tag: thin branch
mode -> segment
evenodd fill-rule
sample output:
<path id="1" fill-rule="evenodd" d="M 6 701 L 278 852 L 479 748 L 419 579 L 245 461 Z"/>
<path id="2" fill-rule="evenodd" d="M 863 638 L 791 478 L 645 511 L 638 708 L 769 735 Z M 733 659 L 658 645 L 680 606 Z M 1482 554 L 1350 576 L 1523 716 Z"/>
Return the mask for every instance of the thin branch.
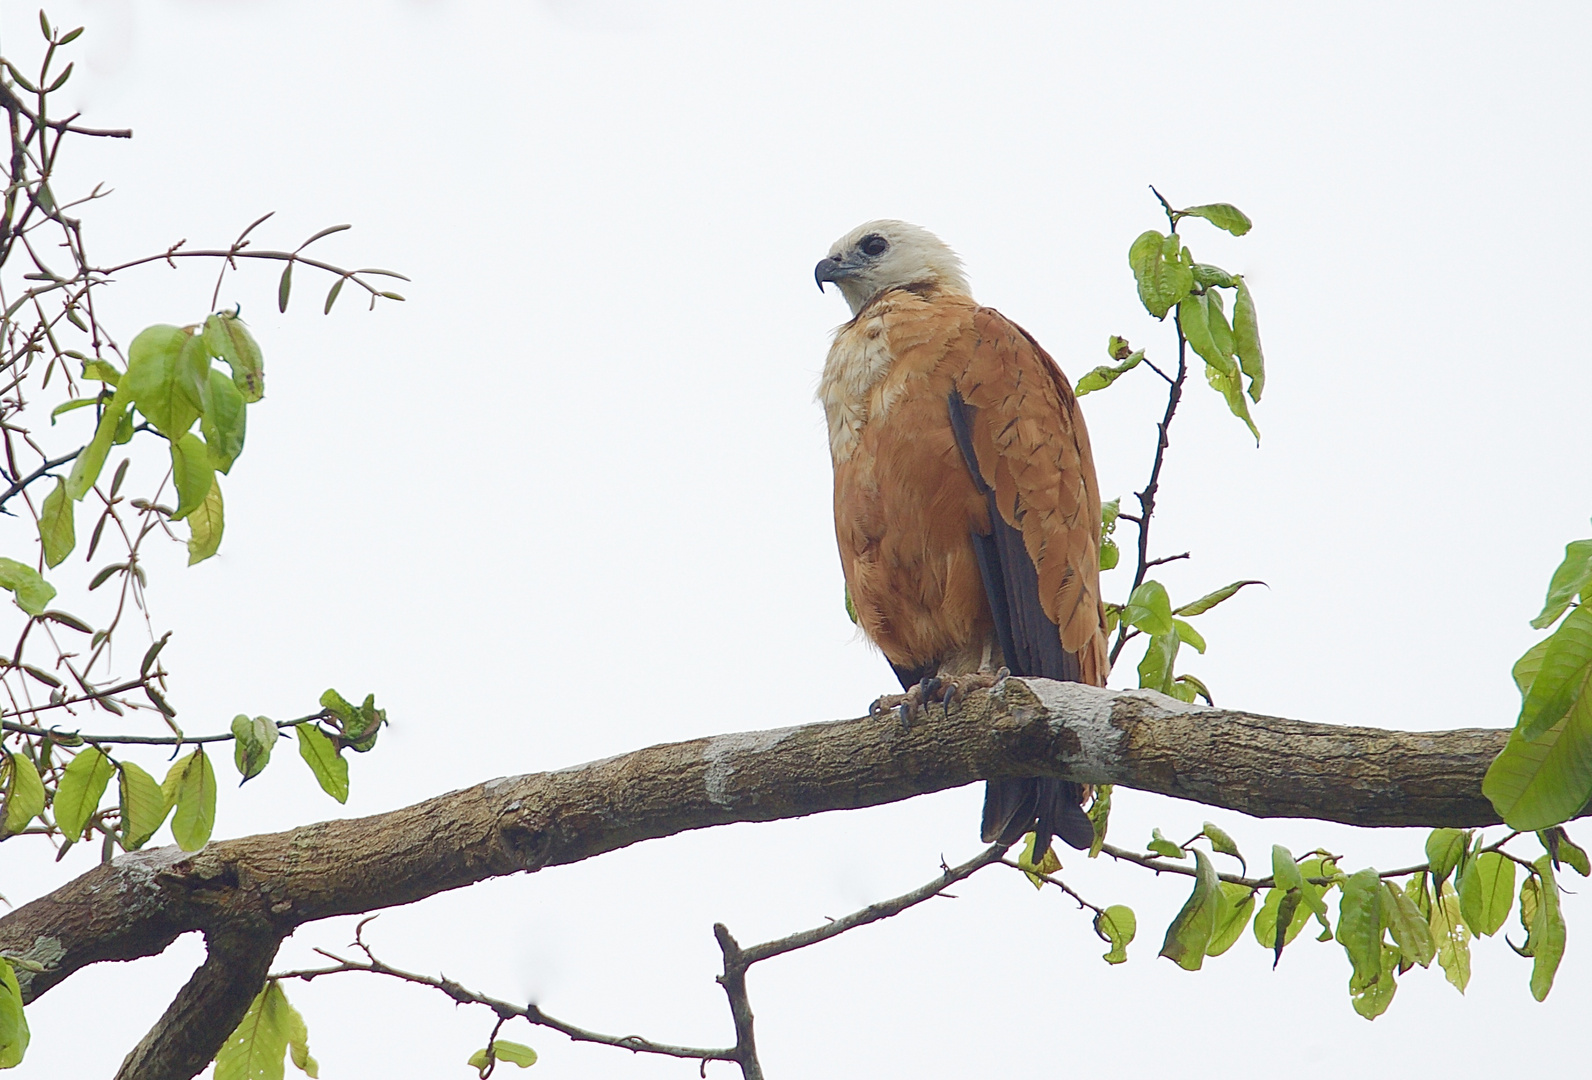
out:
<path id="1" fill-rule="evenodd" d="M 1126 516 L 1138 526 L 1137 566 L 1131 592 L 1141 585 L 1151 564 L 1148 553 L 1151 521 L 1154 513 L 1161 472 L 1169 442 L 1169 430 L 1180 401 L 1188 370 L 1186 351 L 1187 343 L 1181 328 L 1180 316 L 1174 309 L 1174 322 L 1178 338 L 1178 366 L 1176 378 L 1171 381 L 1166 409 L 1158 427 L 1158 439 L 1150 476 L 1145 488 L 1136 493 L 1142 511 L 1137 518 L 1119 514 L 1119 519 Z M 1129 627 L 1124 623 L 1119 626 L 1117 638 L 1110 652 L 1110 661 L 1114 664 L 1126 643 Z"/>
<path id="2" fill-rule="evenodd" d="M 1155 566 L 1191 558 L 1189 551 L 1175 555 L 1159 557 L 1148 561 L 1145 565 L 1147 569 Z"/>
<path id="3" fill-rule="evenodd" d="M 1094 911 L 1097 916 L 1104 914 L 1104 909 L 1088 901 L 1064 882 L 1050 874 L 1042 872 L 1031 866 L 1026 867 L 1014 860 L 1002 858 L 1000 864 L 1022 872 L 1060 889 L 1083 908 Z"/>
<path id="4" fill-rule="evenodd" d="M 438 990 L 459 1004 L 480 1005 L 489 1008 L 500 1018 L 522 1018 L 533 1024 L 551 1028 L 576 1041 L 615 1046 L 635 1052 L 690 1059 L 736 1061 L 734 1048 L 699 1048 L 661 1043 L 635 1035 L 615 1036 L 588 1030 L 550 1016 L 533 1004 L 522 1006 L 473 991 L 446 977 L 433 977 L 395 968 L 367 954 L 368 961 L 349 960 L 317 949 L 336 963 L 332 966 L 272 973 L 268 978 L 310 981 L 321 976 L 351 972 L 362 972 L 383 975 Z"/>
<path id="5" fill-rule="evenodd" d="M 940 877 L 903 895 L 877 903 L 814 929 L 800 932 L 777 940 L 749 947 L 742 951 L 750 964 L 825 940 L 860 926 L 893 916 L 940 894 L 947 887 L 970 876 L 984 867 L 999 861 L 1011 845 L 996 845 L 991 846 L 974 858 L 954 868 L 945 867 Z"/>
<path id="6" fill-rule="evenodd" d="M 45 476 L 53 470 L 72 461 L 78 457 L 83 448 L 79 448 L 57 458 L 46 461 L 27 476 L 13 483 L 4 493 L 0 493 L 0 508 L 4 507 L 5 503 L 32 483 Z"/>
<path id="7" fill-rule="evenodd" d="M 235 740 L 235 735 L 230 732 L 199 736 L 176 735 L 172 736 L 151 736 L 121 735 L 103 736 L 64 731 L 58 727 L 45 728 L 21 724 L 7 720 L 0 720 L 0 726 L 7 732 L 50 738 L 58 742 L 77 740 L 90 745 L 185 745 L 214 743 Z M 275 722 L 277 729 L 282 730 L 306 723 L 332 719 L 334 714 L 324 709 L 314 714 L 293 720 Z M 88 697 L 76 698 L 62 704 L 81 703 L 115 693 L 119 693 L 142 686 L 145 680 L 138 680 Z"/>

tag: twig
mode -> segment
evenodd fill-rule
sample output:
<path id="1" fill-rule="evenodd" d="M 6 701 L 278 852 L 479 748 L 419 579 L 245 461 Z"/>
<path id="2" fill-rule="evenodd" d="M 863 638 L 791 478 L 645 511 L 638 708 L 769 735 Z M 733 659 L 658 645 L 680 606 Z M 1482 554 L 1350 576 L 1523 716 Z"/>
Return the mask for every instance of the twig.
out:
<path id="1" fill-rule="evenodd" d="M 518 1017 L 558 1031 L 575 1041 L 596 1043 L 615 1046 L 635 1052 L 690 1059 L 735 1061 L 734 1049 L 697 1048 L 660 1043 L 634 1035 L 616 1036 L 591 1031 L 552 1017 L 533 1004 L 522 1006 L 481 994 L 445 977 L 433 977 L 396 968 L 371 956 L 367 961 L 349 960 L 321 950 L 316 950 L 336 962 L 328 967 L 293 970 L 270 974 L 269 979 L 295 979 L 310 981 L 321 976 L 349 972 L 363 972 L 383 975 L 439 990 L 459 1004 L 481 1005 L 490 1009 L 501 1019 Z"/>
<path id="2" fill-rule="evenodd" d="M 736 1035 L 735 1060 L 742 1070 L 744 1080 L 763 1080 L 763 1074 L 756 1051 L 754 1033 L 754 1019 L 746 989 L 745 978 L 747 969 L 752 962 L 723 924 L 715 923 L 713 929 L 723 956 L 724 972 L 715 979 L 724 989 L 728 1000 Z"/>
<path id="3" fill-rule="evenodd" d="M 1059 888 L 1067 895 L 1074 899 L 1081 907 L 1094 911 L 1098 915 L 1104 914 L 1104 909 L 1086 900 L 1079 894 L 1064 882 L 1050 874 L 1042 872 L 1031 866 L 1023 866 L 1020 862 L 1003 858 L 999 861 L 1003 865 L 1030 875 L 1039 879 L 1043 882 Z"/>
<path id="4" fill-rule="evenodd" d="M 231 732 L 199 736 L 146 736 L 126 735 L 102 736 L 63 731 L 59 728 L 45 728 L 22 724 L 7 720 L 0 720 L 0 726 L 7 732 L 57 740 L 76 740 L 92 745 L 184 745 L 230 741 L 236 738 Z M 275 722 L 279 730 L 333 718 L 333 714 L 324 709 L 314 714 L 293 720 Z M 79 703 L 110 694 L 123 692 L 143 686 L 143 679 L 93 695 L 72 699 L 71 703 Z"/>
<path id="5" fill-rule="evenodd" d="M 1171 381 L 1166 409 L 1158 427 L 1158 440 L 1149 480 L 1144 489 L 1136 494 L 1142 512 L 1137 518 L 1119 513 L 1119 519 L 1125 517 L 1136 522 L 1138 529 L 1137 566 L 1131 592 L 1143 583 L 1148 568 L 1153 565 L 1148 556 L 1150 525 L 1155 508 L 1160 476 L 1169 442 L 1168 431 L 1179 404 L 1187 374 L 1186 341 L 1181 328 L 1180 316 L 1174 311 L 1174 322 L 1178 337 L 1178 366 L 1176 378 Z M 1127 623 L 1119 625 L 1117 638 L 1110 651 L 1110 660 L 1114 664 L 1126 643 L 1128 630 Z"/>
<path id="6" fill-rule="evenodd" d="M 72 461 L 78 457 L 83 448 L 79 448 L 57 458 L 46 461 L 27 476 L 11 484 L 5 492 L 0 494 L 0 508 L 4 507 L 5 503 L 32 483 L 46 475 L 53 470 Z"/>
<path id="7" fill-rule="evenodd" d="M 1175 555 L 1159 557 L 1148 561 L 1145 565 L 1147 569 L 1151 567 L 1168 563 L 1180 560 L 1188 559 L 1192 556 L 1189 551 Z"/>
<path id="8" fill-rule="evenodd" d="M 325 975 L 360 972 L 384 975 L 442 991 L 457 1003 L 482 1005 L 492 1010 L 501 1021 L 514 1016 L 557 1031 L 576 1041 L 608 1045 L 642 1053 L 703 1061 L 731 1061 L 741 1068 L 744 1080 L 764 1080 L 755 1047 L 752 1012 L 744 978 L 752 964 L 832 938 L 851 929 L 892 916 L 943 893 L 947 886 L 966 878 L 986 866 L 1001 861 L 1009 846 L 995 845 L 955 868 L 942 865 L 942 874 L 929 883 L 893 899 L 879 902 L 820 927 L 743 949 L 723 924 L 715 924 L 714 933 L 724 958 L 724 973 L 716 978 L 726 992 L 736 1032 L 736 1045 L 726 1048 L 700 1048 L 661 1043 L 634 1035 L 616 1036 L 591 1031 L 550 1016 L 533 1004 L 521 1006 L 473 991 L 452 980 L 405 971 L 378 960 L 362 939 L 366 919 L 357 926 L 354 945 L 366 954 L 366 961 L 349 960 L 321 949 L 315 950 L 334 962 L 331 966 L 275 972 L 269 978 L 311 980 Z"/>

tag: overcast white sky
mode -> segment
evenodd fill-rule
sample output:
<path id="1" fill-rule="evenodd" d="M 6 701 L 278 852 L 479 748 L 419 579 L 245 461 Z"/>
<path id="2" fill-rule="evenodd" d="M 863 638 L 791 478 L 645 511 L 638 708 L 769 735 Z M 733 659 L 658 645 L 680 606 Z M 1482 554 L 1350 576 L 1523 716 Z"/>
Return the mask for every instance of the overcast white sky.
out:
<path id="1" fill-rule="evenodd" d="M 286 316 L 276 313 L 274 271 L 244 271 L 222 293 L 252 324 L 268 359 L 268 399 L 251 411 L 248 450 L 226 482 L 228 529 L 221 556 L 189 572 L 174 548 L 153 565 L 156 628 L 176 631 L 165 654 L 187 730 L 221 729 L 236 712 L 301 716 L 326 686 L 376 695 L 394 721 L 375 754 L 357 759 L 346 809 L 321 796 L 289 747 L 259 781 L 222 795 L 218 837 L 376 812 L 501 774 L 555 768 L 665 740 L 857 715 L 893 678 L 845 619 L 829 509 L 830 466 L 813 387 L 843 302 L 813 289 L 811 268 L 835 237 L 872 216 L 921 222 L 962 252 L 977 296 L 1030 328 L 1074 378 L 1099 362 L 1113 332 L 1165 359 L 1172 336 L 1139 308 L 1124 254 L 1134 235 L 1163 223 L 1147 183 L 1180 204 L 1232 200 L 1257 223 L 1242 240 L 1193 223 L 1184 231 L 1197 256 L 1249 276 L 1270 361 L 1259 451 L 1215 395 L 1195 385 L 1174 431 L 1155 547 L 1194 555 L 1160 575 L 1180 601 L 1242 576 L 1268 581 L 1200 620 L 1212 650 L 1188 664 L 1225 704 L 1304 719 L 1414 728 L 1509 725 L 1518 702 L 1508 676 L 1564 542 L 1589 533 L 1584 218 L 1589 21 L 1584 5 L 787 4 L 95 2 L 50 6 L 56 22 L 88 25 L 69 92 L 89 123 L 135 128 L 134 142 L 79 143 L 71 174 L 117 190 L 89 216 L 90 252 L 107 263 L 188 241 L 218 247 L 267 209 L 260 243 L 291 247 L 324 224 L 354 223 L 324 254 L 408 273 L 407 303 L 367 313 L 349 292 L 329 318 L 307 273 Z M 1300 938 L 1275 972 L 1251 936 L 1194 975 L 1153 956 L 1186 887 L 1069 855 L 1064 876 L 1094 901 L 1134 906 L 1142 928 L 1127 965 L 1108 969 L 1083 913 L 994 871 L 905 916 L 756 968 L 749 981 L 770 1077 L 978 1076 L 1012 1069 L 1212 1077 L 1253 1066 L 1324 1078 L 1349 1061 L 1470 1076 L 1516 1061 L 1567 1074 L 1585 1066 L 1571 1031 L 1592 1004 L 1588 890 L 1566 898 L 1570 951 L 1547 1004 L 1529 998 L 1528 967 L 1498 939 L 1478 944 L 1468 996 L 1417 970 L 1374 1025 L 1350 1011 L 1341 947 Z M 695 833 L 384 913 L 369 930 L 380 956 L 603 1030 L 704 1045 L 730 1042 L 710 925 L 721 919 L 745 942 L 783 935 L 914 886 L 977 850 L 978 786 L 870 811 Z M 347 977 L 292 987 L 325 1077 L 466 1076 L 491 1020 L 415 988 Z M 186 938 L 160 959 L 86 970 L 30 1008 L 35 1043 L 20 1076 L 109 1075 L 198 961 L 200 944 Z M 1218 822 L 1257 860 L 1273 842 L 1343 851 L 1347 867 L 1418 862 L 1422 835 L 1269 821 L 1120 792 L 1111 836 L 1125 845 Z M 1146 474 L 1161 397 L 1148 372 L 1085 401 L 1104 496 L 1129 495 Z M 152 268 L 126 276 L 105 313 L 125 343 L 143 325 L 203 318 L 211 272 Z M 555 1033 L 511 1028 L 551 1077 L 690 1077 L 695 1066 L 573 1046 Z M 20 903 L 94 863 L 9 844 L 0 889 Z M 36 49 L 35 4 L 0 9 L 7 56 Z M 302 928 L 279 963 L 349 941 L 351 920 Z M 64 446 L 87 437 L 80 412 L 49 433 Z M 24 558 L 32 539 L 14 522 L 3 549 Z M 1134 683 L 1132 652 L 1112 684 Z"/>

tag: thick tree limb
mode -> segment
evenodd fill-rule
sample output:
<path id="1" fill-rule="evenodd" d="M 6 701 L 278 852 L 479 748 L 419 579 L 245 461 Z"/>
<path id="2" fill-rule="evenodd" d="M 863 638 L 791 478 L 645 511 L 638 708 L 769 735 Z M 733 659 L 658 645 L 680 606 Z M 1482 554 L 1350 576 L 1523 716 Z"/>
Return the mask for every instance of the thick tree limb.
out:
<path id="1" fill-rule="evenodd" d="M 190 856 L 170 847 L 123 856 L 0 919 L 0 949 L 50 966 L 44 973 L 18 972 L 30 1001 L 87 964 L 157 954 L 183 931 L 229 932 L 283 936 L 304 922 L 402 904 L 491 877 L 578 861 L 640 841 L 729 822 L 762 821 L 886 803 L 991 777 L 1043 774 L 1137 788 L 1265 817 L 1315 817 L 1364 826 L 1477 826 L 1499 820 L 1479 790 L 1485 767 L 1505 743 L 1506 731 L 1477 729 L 1415 733 L 1315 724 L 1184 704 L 1161 695 L 1014 678 L 970 697 L 948 715 L 936 708 L 907 727 L 895 719 L 839 721 L 666 744 L 563 770 L 494 780 L 388 813 L 217 842 Z"/>
<path id="2" fill-rule="evenodd" d="M 282 939 L 273 933 L 230 928 L 206 934 L 208 955 L 153 1028 L 123 1062 L 115 1080 L 165 1080 L 170 1077 L 194 1077 L 208 1065 L 230 1033 L 237 1027 L 262 985 Z"/>

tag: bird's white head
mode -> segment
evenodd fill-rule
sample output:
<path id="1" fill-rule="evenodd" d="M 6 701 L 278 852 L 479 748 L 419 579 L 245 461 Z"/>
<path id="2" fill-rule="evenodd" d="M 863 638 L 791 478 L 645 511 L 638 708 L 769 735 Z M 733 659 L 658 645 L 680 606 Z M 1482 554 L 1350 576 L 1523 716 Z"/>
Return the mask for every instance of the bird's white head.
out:
<path id="1" fill-rule="evenodd" d="M 917 285 L 932 286 L 944 292 L 966 295 L 970 292 L 960 259 L 944 242 L 923 228 L 900 220 L 874 220 L 859 226 L 832 245 L 828 256 L 818 263 L 814 275 L 821 290 L 826 282 L 836 283 L 855 316 L 875 296 L 889 289 Z"/>

